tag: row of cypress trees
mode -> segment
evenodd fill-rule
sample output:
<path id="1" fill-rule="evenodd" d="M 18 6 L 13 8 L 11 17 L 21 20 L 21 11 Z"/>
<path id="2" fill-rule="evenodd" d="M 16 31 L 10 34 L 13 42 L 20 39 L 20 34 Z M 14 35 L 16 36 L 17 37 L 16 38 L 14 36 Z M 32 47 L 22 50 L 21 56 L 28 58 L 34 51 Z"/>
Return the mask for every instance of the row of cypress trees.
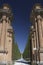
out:
<path id="1" fill-rule="evenodd" d="M 21 54 L 17 44 L 15 41 L 15 38 L 13 33 L 13 37 L 12 35 L 13 39 L 13 43 L 12 48 L 12 60 L 16 60 L 21 58 Z M 25 60 L 29 60 L 30 56 L 30 37 L 29 35 L 27 41 L 26 46 L 23 53 L 23 57 Z"/>
<path id="2" fill-rule="evenodd" d="M 13 39 L 12 50 L 12 60 L 16 60 L 20 58 L 21 54 L 20 55 L 20 51 L 16 42 L 15 43 L 15 38 L 13 33 L 13 37 L 12 35 Z"/>
<path id="3" fill-rule="evenodd" d="M 23 53 L 23 56 L 25 60 L 30 60 L 30 36 L 28 36 L 28 37 L 25 49 Z"/>

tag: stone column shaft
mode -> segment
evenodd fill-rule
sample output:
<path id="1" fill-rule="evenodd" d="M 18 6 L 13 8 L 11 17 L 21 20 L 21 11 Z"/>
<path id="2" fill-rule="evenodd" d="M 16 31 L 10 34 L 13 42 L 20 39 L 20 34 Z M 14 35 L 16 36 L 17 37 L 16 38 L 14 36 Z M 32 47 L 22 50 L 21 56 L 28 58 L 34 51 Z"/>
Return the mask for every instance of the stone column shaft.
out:
<path id="1" fill-rule="evenodd" d="M 5 44 L 5 40 L 6 28 L 6 21 L 4 19 L 2 25 L 2 30 L 1 41 L 1 50 L 4 50 Z"/>
<path id="2" fill-rule="evenodd" d="M 36 35 L 34 30 L 34 39 L 35 49 L 36 47 Z"/>
<path id="3" fill-rule="evenodd" d="M 42 39 L 43 39 L 43 18 L 42 18 L 42 22 L 41 21 Z M 43 40 L 42 41 L 43 41 Z"/>
<path id="4" fill-rule="evenodd" d="M 38 27 L 39 37 L 40 48 L 39 52 L 40 56 L 40 61 L 43 61 L 43 57 L 42 59 L 43 55 L 43 43 L 42 32 L 42 18 L 39 14 L 39 16 L 37 16 Z"/>
<path id="5" fill-rule="evenodd" d="M 31 37 L 32 43 L 32 52 L 34 55 L 33 48 L 34 48 L 34 44 L 33 37 Z"/>
<path id="6" fill-rule="evenodd" d="M 1 41 L 2 29 L 2 23 L 0 23 L 0 51 L 1 49 Z M 0 20 L 0 22 L 1 22 L 1 21 Z"/>
<path id="7" fill-rule="evenodd" d="M 38 31 L 37 22 L 35 22 L 35 26 L 36 34 L 36 46 L 38 50 L 39 47 L 38 36 Z"/>
<path id="8" fill-rule="evenodd" d="M 39 17 L 38 21 L 38 25 L 39 35 L 40 47 L 40 48 L 43 47 L 43 46 L 42 43 L 43 45 L 42 38 L 42 30 L 41 26 L 42 20 L 41 21 Z"/>

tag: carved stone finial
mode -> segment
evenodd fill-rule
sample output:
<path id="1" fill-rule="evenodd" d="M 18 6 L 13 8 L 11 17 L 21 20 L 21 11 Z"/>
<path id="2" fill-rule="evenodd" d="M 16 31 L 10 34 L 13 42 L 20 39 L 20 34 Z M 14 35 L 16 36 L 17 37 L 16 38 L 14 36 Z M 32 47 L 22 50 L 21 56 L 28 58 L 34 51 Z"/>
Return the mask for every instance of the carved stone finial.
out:
<path id="1" fill-rule="evenodd" d="M 1 7 L 4 9 L 8 9 L 9 11 L 10 7 L 8 4 L 5 4 Z"/>

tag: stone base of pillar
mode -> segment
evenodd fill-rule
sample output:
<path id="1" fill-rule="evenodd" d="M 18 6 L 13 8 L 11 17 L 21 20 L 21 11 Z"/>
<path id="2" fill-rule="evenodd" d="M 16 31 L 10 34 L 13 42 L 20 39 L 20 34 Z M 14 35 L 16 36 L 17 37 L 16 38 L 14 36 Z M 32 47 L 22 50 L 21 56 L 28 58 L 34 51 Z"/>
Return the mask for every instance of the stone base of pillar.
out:
<path id="1" fill-rule="evenodd" d="M 39 61 L 41 62 L 37 61 L 37 64 L 39 65 L 43 65 L 43 61 Z"/>
<path id="2" fill-rule="evenodd" d="M 40 61 L 43 61 L 43 53 L 40 53 Z"/>
<path id="3" fill-rule="evenodd" d="M 5 61 L 0 61 L 0 65 L 13 65 L 13 61 L 7 61 L 9 62 Z"/>

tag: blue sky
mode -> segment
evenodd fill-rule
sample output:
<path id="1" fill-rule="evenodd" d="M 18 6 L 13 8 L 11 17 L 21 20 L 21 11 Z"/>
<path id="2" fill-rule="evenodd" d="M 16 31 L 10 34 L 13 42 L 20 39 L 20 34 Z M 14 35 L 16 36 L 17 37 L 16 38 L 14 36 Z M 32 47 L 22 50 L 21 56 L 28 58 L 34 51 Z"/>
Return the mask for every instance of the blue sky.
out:
<path id="1" fill-rule="evenodd" d="M 31 24 L 30 19 L 30 15 L 33 5 L 37 3 L 41 3 L 43 6 L 43 0 L 0 0 L 0 5 L 1 7 L 4 3 L 9 4 L 9 5 L 12 9 L 13 14 L 14 18 L 13 23 L 12 21 L 12 25 L 14 30 L 15 35 L 15 39 L 21 52 L 23 52 L 25 48 L 27 42 L 28 36 L 30 31 L 29 30 Z"/>

